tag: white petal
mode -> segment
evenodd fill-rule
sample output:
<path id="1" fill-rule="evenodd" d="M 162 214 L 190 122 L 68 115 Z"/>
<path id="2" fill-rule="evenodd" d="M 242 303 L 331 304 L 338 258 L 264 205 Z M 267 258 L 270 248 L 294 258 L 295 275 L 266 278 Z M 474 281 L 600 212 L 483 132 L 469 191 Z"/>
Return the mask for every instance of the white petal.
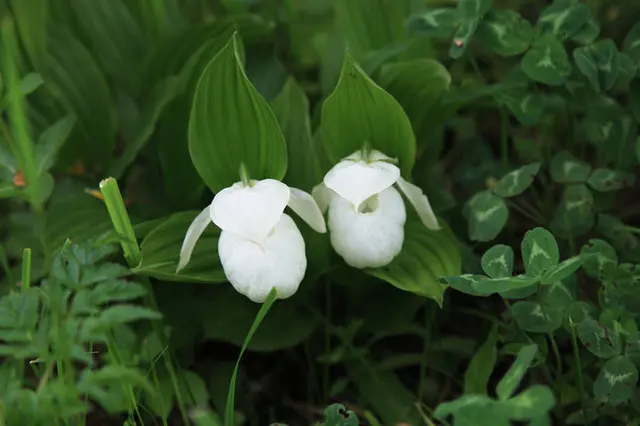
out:
<path id="1" fill-rule="evenodd" d="M 207 206 L 204 210 L 197 215 L 190 225 L 186 233 L 180 252 L 180 256 L 178 266 L 175 273 L 177 273 L 187 265 L 190 259 L 196 243 L 206 228 L 211 223 L 210 212 L 210 206 Z"/>
<path id="2" fill-rule="evenodd" d="M 397 190 L 392 186 L 377 195 L 379 204 L 371 213 L 360 213 L 354 210 L 351 204 L 341 197 L 336 197 L 332 200 L 329 210 L 328 224 L 332 245 L 336 251 L 350 266 L 358 268 L 379 267 L 386 265 L 400 252 L 404 239 L 404 226 L 406 219 L 406 211 L 403 199 Z"/>
<path id="3" fill-rule="evenodd" d="M 288 206 L 306 222 L 311 228 L 320 233 L 326 233 L 326 224 L 322 213 L 318 205 L 312 196 L 306 192 L 296 188 L 290 188 L 290 197 Z"/>
<path id="4" fill-rule="evenodd" d="M 410 183 L 402 178 L 400 178 L 397 182 L 399 188 L 406 196 L 417 212 L 423 224 L 428 228 L 432 230 L 440 230 L 441 227 L 434 213 L 427 197 L 419 187 Z"/>
<path id="5" fill-rule="evenodd" d="M 296 292 L 305 274 L 307 263 L 305 252 L 305 244 L 301 234 L 294 222 L 288 215 L 282 214 L 272 233 L 265 239 L 262 246 L 225 231 L 221 233 L 218 245 L 219 257 L 227 278 L 234 288 L 254 302 L 261 303 L 265 300 L 272 288 L 276 288 L 278 298 L 283 299 L 288 298 Z"/>
<path id="6" fill-rule="evenodd" d="M 257 243 L 262 243 L 278 222 L 290 198 L 290 192 L 288 186 L 276 180 L 270 179 L 259 181 L 254 181 L 252 186 L 245 186 L 240 183 L 236 183 L 232 187 L 224 189 L 216 194 L 211 205 L 211 219 L 220 229 Z"/>
<path id="7" fill-rule="evenodd" d="M 331 190 L 322 182 L 314 187 L 312 190 L 312 196 L 315 200 L 323 214 L 328 208 L 333 197 L 338 196 L 335 192 Z"/>
<path id="8" fill-rule="evenodd" d="M 374 195 L 379 193 L 393 185 L 397 181 L 400 176 L 400 171 L 398 167 L 392 164 L 384 162 L 372 162 L 368 163 L 363 161 L 356 162 L 348 161 L 342 161 L 336 165 L 325 175 L 324 180 L 325 185 L 339 195 L 347 200 L 357 209 L 363 201 Z"/>

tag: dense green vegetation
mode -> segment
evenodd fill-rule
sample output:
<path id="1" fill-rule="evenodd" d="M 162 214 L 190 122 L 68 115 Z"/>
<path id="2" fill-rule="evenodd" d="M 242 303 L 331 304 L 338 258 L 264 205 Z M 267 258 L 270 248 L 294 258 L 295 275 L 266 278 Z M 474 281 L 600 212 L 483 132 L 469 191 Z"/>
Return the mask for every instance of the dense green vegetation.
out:
<path id="1" fill-rule="evenodd" d="M 57 425 L 274 425 L 377 426 L 640 425 L 638 370 L 640 363 L 640 229 L 637 176 L 640 159 L 640 4 L 619 0 L 0 0 L 0 339 L 0 426 Z"/>

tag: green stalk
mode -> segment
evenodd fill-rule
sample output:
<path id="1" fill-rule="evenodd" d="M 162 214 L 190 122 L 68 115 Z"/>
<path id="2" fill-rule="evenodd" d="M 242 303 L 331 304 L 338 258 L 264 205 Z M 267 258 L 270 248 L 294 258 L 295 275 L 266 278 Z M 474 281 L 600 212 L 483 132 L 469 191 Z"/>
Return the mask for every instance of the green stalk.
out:
<path id="1" fill-rule="evenodd" d="M 135 267 L 141 262 L 141 251 L 136 239 L 132 224 L 126 209 L 117 181 L 113 178 L 108 178 L 100 182 L 100 189 L 105 203 L 115 230 L 122 239 L 121 244 L 125 258 L 130 267 Z M 163 354 L 163 361 L 168 372 L 174 389 L 179 410 L 183 421 L 185 425 L 189 425 L 190 423 L 183 399 L 181 395 L 176 373 L 169 350 Z M 159 311 L 156 299 L 150 281 L 145 278 L 141 280 L 147 289 L 147 294 L 145 297 L 145 301 L 150 308 L 154 310 Z M 161 326 L 157 321 L 152 322 L 153 331 L 157 336 L 163 347 L 169 347 L 167 340 Z"/>
<path id="2" fill-rule="evenodd" d="M 574 356 L 574 360 L 577 370 L 577 376 L 579 389 L 579 393 L 583 414 L 585 421 L 585 425 L 589 426 L 590 422 L 587 412 L 587 408 L 586 399 L 584 391 L 584 384 L 582 368 L 581 360 L 578 347 L 576 331 L 574 325 L 572 318 L 569 318 L 569 323 L 571 330 L 572 344 Z"/>
<path id="3" fill-rule="evenodd" d="M 22 172 L 27 184 L 26 190 L 33 208 L 37 212 L 42 212 L 42 203 L 39 196 L 40 192 L 38 175 L 33 144 L 30 134 L 24 97 L 20 90 L 20 83 L 19 72 L 16 64 L 18 56 L 18 51 L 17 37 L 12 19 L 5 18 L 2 23 L 3 71 L 3 78 L 7 88 L 9 126 L 11 133 L 7 130 L 6 125 L 2 122 L 2 130 L 7 141 L 10 146 Z"/>
<path id="4" fill-rule="evenodd" d="M 22 291 L 26 291 L 30 288 L 30 284 L 31 276 L 30 278 L 31 264 L 31 249 L 26 247 L 23 251 L 22 269 L 21 286 Z"/>

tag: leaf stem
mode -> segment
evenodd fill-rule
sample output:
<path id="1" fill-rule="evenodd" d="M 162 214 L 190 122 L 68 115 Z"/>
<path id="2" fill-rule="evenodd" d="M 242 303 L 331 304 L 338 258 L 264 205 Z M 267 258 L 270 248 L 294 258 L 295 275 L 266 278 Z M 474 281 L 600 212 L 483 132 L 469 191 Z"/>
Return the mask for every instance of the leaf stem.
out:
<path id="1" fill-rule="evenodd" d="M 571 317 L 569 317 L 569 324 L 571 329 L 572 345 L 574 355 L 574 359 L 577 370 L 577 375 L 579 390 L 579 394 L 584 418 L 585 424 L 587 426 L 590 424 L 589 418 L 587 412 L 587 408 L 586 399 L 584 391 L 584 384 L 582 368 L 581 360 L 577 341 L 577 337 L 575 328 L 574 323 Z"/>

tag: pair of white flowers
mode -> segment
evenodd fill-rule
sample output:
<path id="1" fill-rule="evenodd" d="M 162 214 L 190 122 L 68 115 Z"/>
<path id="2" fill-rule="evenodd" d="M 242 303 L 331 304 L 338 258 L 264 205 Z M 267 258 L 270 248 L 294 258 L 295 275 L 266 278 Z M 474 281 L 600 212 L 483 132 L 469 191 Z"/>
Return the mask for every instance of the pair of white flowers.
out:
<path id="1" fill-rule="evenodd" d="M 317 232 L 325 233 L 327 229 L 323 214 L 328 208 L 328 227 L 333 248 L 350 266 L 358 268 L 381 267 L 392 261 L 402 248 L 406 218 L 405 204 L 394 184 L 400 189 L 415 208 L 423 224 L 430 229 L 437 231 L 440 227 L 427 198 L 421 189 L 403 179 L 393 159 L 378 151 L 357 151 L 334 166 L 325 176 L 322 183 L 313 189 L 312 195 L 273 179 L 239 182 L 218 192 L 210 205 L 195 218 L 187 232 L 181 249 L 178 271 L 188 264 L 196 242 L 211 221 L 222 230 L 218 245 L 218 253 L 227 279 L 238 292 L 259 303 L 264 301 L 272 288 L 276 288 L 278 298 L 284 299 L 295 293 L 304 277 L 307 264 L 304 240 L 294 221 L 284 211 L 287 206 Z"/>

